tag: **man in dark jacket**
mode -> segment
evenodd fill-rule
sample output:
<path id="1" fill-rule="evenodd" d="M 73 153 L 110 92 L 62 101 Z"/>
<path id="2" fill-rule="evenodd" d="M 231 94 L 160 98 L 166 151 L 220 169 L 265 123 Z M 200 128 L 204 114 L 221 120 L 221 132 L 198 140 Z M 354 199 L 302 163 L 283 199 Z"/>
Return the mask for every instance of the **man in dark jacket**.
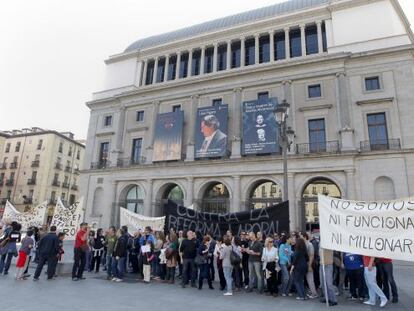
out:
<path id="1" fill-rule="evenodd" d="M 39 242 L 37 246 L 37 255 L 39 256 L 39 260 L 34 276 L 34 281 L 38 281 L 44 265 L 47 261 L 48 266 L 47 271 L 47 279 L 49 280 L 53 279 L 54 274 L 55 270 L 56 260 L 58 255 L 59 249 L 59 240 L 56 234 L 56 226 L 51 226 L 50 232 L 43 237 Z"/>
<path id="2" fill-rule="evenodd" d="M 112 280 L 116 282 L 122 282 L 123 280 L 124 275 L 125 271 L 125 265 L 127 254 L 127 248 L 128 240 L 123 229 L 118 230 L 118 238 L 115 244 L 112 261 L 112 270 L 114 277 Z"/>
<path id="3" fill-rule="evenodd" d="M 184 288 L 188 283 L 188 276 L 191 275 L 191 286 L 196 287 L 195 283 L 196 275 L 196 270 L 195 261 L 197 246 L 194 233 L 191 231 L 187 231 L 187 239 L 183 240 L 180 247 L 180 253 L 182 254 L 183 262 L 183 268 L 182 287 Z"/>

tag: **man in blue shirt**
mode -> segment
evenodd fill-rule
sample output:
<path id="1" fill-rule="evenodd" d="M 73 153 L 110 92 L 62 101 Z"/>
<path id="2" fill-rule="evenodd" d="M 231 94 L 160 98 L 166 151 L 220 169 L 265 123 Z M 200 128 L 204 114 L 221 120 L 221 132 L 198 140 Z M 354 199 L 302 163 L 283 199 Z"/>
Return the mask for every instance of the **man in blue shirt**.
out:
<path id="1" fill-rule="evenodd" d="M 362 256 L 360 255 L 348 253 L 344 253 L 343 258 L 344 265 L 350 280 L 350 295 L 347 299 L 353 300 L 357 300 L 358 298 L 362 301 L 365 297 L 364 282 L 363 280 L 364 276 L 364 268 Z"/>

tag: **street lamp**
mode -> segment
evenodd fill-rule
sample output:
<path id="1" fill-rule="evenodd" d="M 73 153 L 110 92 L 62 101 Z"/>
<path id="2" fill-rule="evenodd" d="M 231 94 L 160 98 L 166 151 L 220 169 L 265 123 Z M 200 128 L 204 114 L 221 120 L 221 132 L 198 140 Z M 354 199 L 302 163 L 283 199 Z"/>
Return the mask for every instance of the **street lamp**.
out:
<path id="1" fill-rule="evenodd" d="M 283 200 L 286 201 L 288 200 L 288 188 L 287 165 L 287 152 L 290 148 L 295 134 L 291 127 L 287 127 L 287 123 L 286 121 L 289 115 L 289 111 L 290 105 L 286 100 L 283 100 L 281 104 L 276 107 L 273 112 L 277 125 L 278 123 L 279 142 L 282 148 L 283 160 L 284 186 L 283 193 Z"/>

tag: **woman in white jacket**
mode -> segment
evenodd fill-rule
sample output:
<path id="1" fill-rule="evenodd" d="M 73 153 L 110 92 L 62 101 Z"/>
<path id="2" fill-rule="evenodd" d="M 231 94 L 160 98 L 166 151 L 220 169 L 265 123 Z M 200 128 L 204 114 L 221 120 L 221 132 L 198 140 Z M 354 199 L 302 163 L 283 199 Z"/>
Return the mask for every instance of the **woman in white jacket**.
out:
<path id="1" fill-rule="evenodd" d="M 278 249 L 274 245 L 272 238 L 267 238 L 265 242 L 265 246 L 264 246 L 262 254 L 263 270 L 265 271 L 266 283 L 267 283 L 268 295 L 272 295 L 276 297 L 278 292 L 277 285 L 277 274 L 280 269 L 278 263 L 279 258 L 278 255 Z"/>

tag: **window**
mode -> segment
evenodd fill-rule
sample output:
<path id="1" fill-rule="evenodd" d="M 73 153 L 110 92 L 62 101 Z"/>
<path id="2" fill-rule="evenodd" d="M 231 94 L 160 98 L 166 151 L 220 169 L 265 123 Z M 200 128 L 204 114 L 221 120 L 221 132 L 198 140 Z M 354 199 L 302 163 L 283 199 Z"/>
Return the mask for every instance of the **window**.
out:
<path id="1" fill-rule="evenodd" d="M 322 41 L 323 51 L 326 52 L 327 52 L 327 42 L 326 29 L 325 22 L 323 22 L 322 25 Z"/>
<path id="2" fill-rule="evenodd" d="M 271 61 L 270 60 L 270 37 L 268 36 L 264 36 L 259 38 L 259 63 L 263 63 Z"/>
<path id="3" fill-rule="evenodd" d="M 64 201 L 66 196 L 66 193 L 62 193 L 61 196 L 61 200 Z"/>
<path id="4" fill-rule="evenodd" d="M 275 60 L 281 60 L 286 58 L 286 52 L 285 37 L 285 33 L 283 32 L 279 32 L 275 34 L 274 39 L 275 49 L 274 47 L 275 56 Z"/>
<path id="5" fill-rule="evenodd" d="M 309 85 L 308 88 L 308 98 L 316 98 L 321 97 L 321 86 L 320 84 L 317 84 L 313 85 Z"/>
<path id="6" fill-rule="evenodd" d="M 59 178 L 59 173 L 55 173 L 54 178 L 54 182 L 57 182 Z"/>
<path id="7" fill-rule="evenodd" d="M 40 154 L 36 154 L 35 157 L 35 161 L 39 161 L 40 159 Z"/>
<path id="8" fill-rule="evenodd" d="M 175 80 L 176 73 L 177 57 L 178 56 L 171 56 L 170 59 L 168 69 L 168 75 L 167 79 L 170 81 L 171 80 Z"/>
<path id="9" fill-rule="evenodd" d="M 181 55 L 180 62 L 180 70 L 179 77 L 182 78 L 186 78 L 188 74 L 188 66 L 189 54 L 187 53 L 185 53 Z"/>
<path id="10" fill-rule="evenodd" d="M 385 113 L 376 113 L 374 114 L 368 114 L 367 116 L 368 130 L 371 150 L 377 150 L 388 149 L 388 134 L 386 121 L 386 117 Z"/>
<path id="11" fill-rule="evenodd" d="M 16 143 L 15 152 L 19 152 L 20 151 L 21 143 L 22 142 L 18 142 Z"/>
<path id="12" fill-rule="evenodd" d="M 5 153 L 9 153 L 11 145 L 11 143 L 7 143 L 5 150 Z"/>
<path id="13" fill-rule="evenodd" d="M 156 82 L 159 83 L 164 81 L 165 65 L 165 58 L 160 58 L 158 61 L 157 73 Z"/>
<path id="14" fill-rule="evenodd" d="M 42 149 L 43 141 L 41 138 L 38 142 L 37 149 L 37 150 L 41 150 Z"/>
<path id="15" fill-rule="evenodd" d="M 380 90 L 380 84 L 379 77 L 377 76 L 373 77 L 369 77 L 365 78 L 365 87 L 366 91 Z"/>
<path id="16" fill-rule="evenodd" d="M 99 157 L 99 165 L 106 164 L 106 163 L 108 159 L 109 151 L 109 142 L 104 142 L 100 144 Z"/>
<path id="17" fill-rule="evenodd" d="M 111 126 L 112 124 L 112 117 L 110 114 L 109 116 L 105 116 L 104 119 L 104 126 Z"/>
<path id="18" fill-rule="evenodd" d="M 10 175 L 9 180 L 12 181 L 13 181 L 15 176 L 15 172 L 11 172 Z"/>
<path id="19" fill-rule="evenodd" d="M 63 142 L 61 142 L 59 143 L 58 152 L 61 153 L 63 152 Z"/>
<path id="20" fill-rule="evenodd" d="M 312 120 L 308 120 L 309 135 L 309 151 L 312 152 L 317 152 L 326 151 L 326 143 L 325 124 L 325 120 L 323 119 L 316 119 Z"/>
<path id="21" fill-rule="evenodd" d="M 154 70 L 155 62 L 153 61 L 149 61 L 147 64 L 147 70 L 145 80 L 145 84 L 148 85 L 152 84 L 153 80 Z"/>
<path id="22" fill-rule="evenodd" d="M 131 158 L 132 163 L 140 163 L 141 161 L 142 142 L 142 138 L 135 138 L 137 139 L 133 139 L 132 147 L 132 151 Z"/>
<path id="23" fill-rule="evenodd" d="M 80 150 L 77 150 L 77 154 L 76 159 L 79 160 L 80 158 Z"/>
<path id="24" fill-rule="evenodd" d="M 306 53 L 307 55 L 316 54 L 319 52 L 318 47 L 318 42 L 317 29 L 316 25 L 311 25 L 313 26 L 307 26 L 305 30 Z"/>
<path id="25" fill-rule="evenodd" d="M 262 93 L 258 93 L 258 103 L 261 104 L 267 103 L 269 99 L 269 93 L 267 92 L 260 92 Z"/>
<path id="26" fill-rule="evenodd" d="M 204 73 L 211 73 L 213 70 L 213 62 L 214 48 L 210 48 L 212 47 L 205 49 L 205 54 Z"/>
<path id="27" fill-rule="evenodd" d="M 177 112 L 181 111 L 181 105 L 174 105 L 172 108 L 172 110 L 173 112 Z"/>
<path id="28" fill-rule="evenodd" d="M 253 38 L 245 41 L 245 60 L 242 60 L 246 66 L 255 64 L 255 39 Z"/>
<path id="29" fill-rule="evenodd" d="M 32 174 L 31 180 L 32 178 L 32 180 L 36 180 L 37 176 L 37 171 L 33 171 Z"/>
<path id="30" fill-rule="evenodd" d="M 212 104 L 213 107 L 216 107 L 222 104 L 222 100 L 221 98 L 219 99 L 213 99 Z"/>
<path id="31" fill-rule="evenodd" d="M 192 63 L 191 74 L 192 76 L 196 76 L 200 74 L 200 70 L 201 54 L 201 50 L 195 50 L 194 52 L 193 50 Z"/>
<path id="32" fill-rule="evenodd" d="M 218 46 L 217 63 L 217 69 L 218 71 L 225 70 L 227 67 L 227 45 L 220 45 L 222 46 Z"/>
<path id="33" fill-rule="evenodd" d="M 72 146 L 69 147 L 68 156 L 70 156 L 71 158 L 72 154 Z"/>
<path id="34" fill-rule="evenodd" d="M 7 199 L 10 200 L 12 192 L 13 191 L 9 190 L 7 192 Z"/>
<path id="35" fill-rule="evenodd" d="M 231 44 L 231 68 L 235 68 L 240 67 L 241 61 L 240 62 L 241 52 L 241 43 L 242 42 L 238 41 Z"/>
<path id="36" fill-rule="evenodd" d="M 136 120 L 137 122 L 141 122 L 144 121 L 144 111 L 137 111 L 136 116 Z"/>
<path id="37" fill-rule="evenodd" d="M 302 56 L 301 37 L 301 33 L 300 29 L 295 29 L 290 31 L 290 56 L 291 58 L 298 57 Z"/>

